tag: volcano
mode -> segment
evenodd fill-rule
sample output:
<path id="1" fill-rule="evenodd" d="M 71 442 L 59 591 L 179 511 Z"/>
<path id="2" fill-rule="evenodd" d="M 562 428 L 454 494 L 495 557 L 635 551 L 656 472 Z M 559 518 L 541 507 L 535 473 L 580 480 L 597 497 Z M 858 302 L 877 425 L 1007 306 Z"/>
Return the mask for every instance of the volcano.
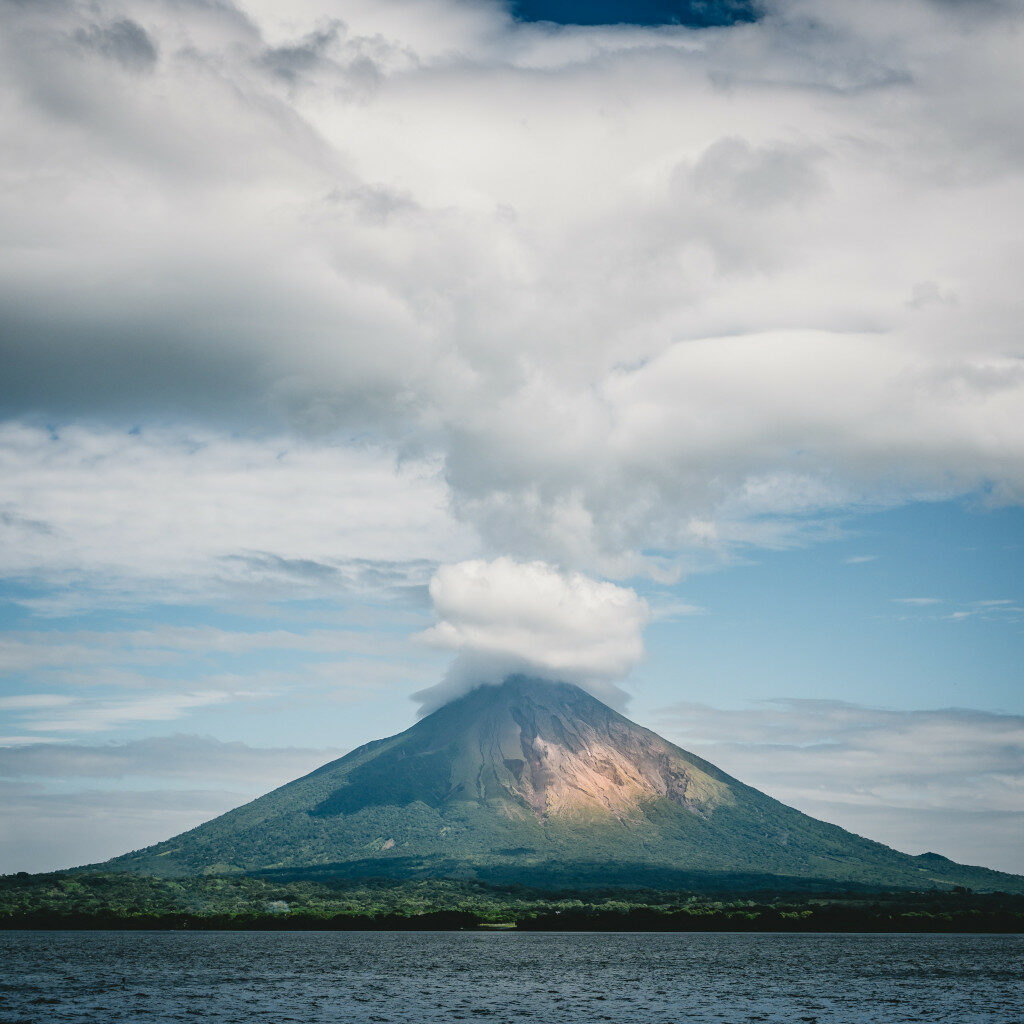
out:
<path id="1" fill-rule="evenodd" d="M 922 889 L 962 885 L 981 890 L 1024 892 L 1024 877 L 957 864 L 937 854 L 908 855 L 810 817 L 728 776 L 711 764 L 634 723 L 576 686 L 514 675 L 498 686 L 482 686 L 446 705 L 396 736 L 371 742 L 305 776 L 177 837 L 94 867 L 166 876 L 260 872 L 303 877 L 455 877 L 546 886 L 621 885 L 691 888 L 838 885 Z"/>

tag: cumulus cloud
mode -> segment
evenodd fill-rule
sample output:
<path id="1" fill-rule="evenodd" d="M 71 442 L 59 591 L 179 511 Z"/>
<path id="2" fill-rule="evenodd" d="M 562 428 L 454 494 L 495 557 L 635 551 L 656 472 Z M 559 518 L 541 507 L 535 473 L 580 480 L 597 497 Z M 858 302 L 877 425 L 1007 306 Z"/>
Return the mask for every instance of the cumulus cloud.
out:
<path id="1" fill-rule="evenodd" d="M 332 3 L 184 5 L 157 0 L 101 0 L 88 6 L 6 4 L 0 14 L 5 188 L 0 204 L 0 314 L 5 322 L 0 408 L 9 417 L 200 420 L 230 448 L 234 429 L 304 437 L 324 454 L 321 479 L 346 477 L 336 439 L 369 436 L 390 452 L 443 467 L 444 503 L 481 533 L 490 552 L 543 559 L 609 577 L 674 573 L 745 543 L 776 546 L 812 538 L 829 512 L 980 491 L 994 501 L 1019 501 L 1024 491 L 1024 381 L 1016 268 L 1024 255 L 1015 211 L 1024 207 L 1019 6 L 902 0 L 771 0 L 759 22 L 720 29 L 555 26 L 516 23 L 498 3 L 353 1 L 340 22 Z M 334 564 L 337 545 L 322 531 L 277 545 L 241 530 L 251 549 L 291 561 Z M 3 508 L 35 553 L 41 531 L 62 526 L 17 493 Z M 221 557 L 218 520 L 189 521 L 198 559 Z M 290 509 L 302 522 L 311 515 L 301 498 Z M 316 503 L 343 501 L 334 487 Z"/>
<path id="2" fill-rule="evenodd" d="M 777 700 L 742 709 L 720 709 L 697 703 L 678 703 L 663 711 L 657 725 L 670 739 L 712 761 L 737 778 L 811 814 L 912 853 L 934 850 L 956 859 L 1017 872 L 1024 871 L 1020 840 L 1024 817 L 1024 716 L 964 709 L 898 710 L 819 700 Z"/>
<path id="3" fill-rule="evenodd" d="M 651 616 L 647 603 L 632 590 L 574 572 L 565 572 L 543 562 L 519 563 L 505 556 L 490 562 L 478 560 L 439 567 L 428 587 L 438 623 L 420 635 L 425 643 L 460 654 L 444 682 L 416 695 L 427 712 L 481 683 L 496 683 L 517 671 L 581 684 L 603 700 L 622 705 L 626 696 L 616 685 L 643 656 L 643 630 Z"/>

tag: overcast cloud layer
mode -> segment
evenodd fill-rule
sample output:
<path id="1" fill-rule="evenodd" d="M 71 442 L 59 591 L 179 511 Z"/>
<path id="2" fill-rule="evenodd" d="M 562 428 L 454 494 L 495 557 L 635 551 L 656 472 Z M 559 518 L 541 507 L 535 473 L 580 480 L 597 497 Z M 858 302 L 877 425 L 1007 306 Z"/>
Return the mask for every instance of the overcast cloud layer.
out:
<path id="1" fill-rule="evenodd" d="M 90 417 L 129 425 L 140 417 L 314 438 L 364 436 L 442 466 L 454 513 L 475 527 L 492 550 L 613 576 L 669 572 L 737 542 L 789 543 L 827 510 L 979 491 L 1014 502 L 1024 489 L 1024 367 L 1019 339 L 1024 88 L 1018 7 L 916 0 L 777 0 L 760 23 L 705 31 L 515 25 L 498 6 L 446 2 L 245 4 L 110 0 L 82 4 L 4 4 L 0 60 L 5 142 L 0 293 L 4 355 L 0 402 L 9 416 Z M 308 533 L 304 519 L 281 530 L 278 545 L 318 562 L 343 558 L 346 544 Z M 97 503 L 119 501 L 104 481 L 133 459 L 131 445 L 100 435 Z M 146 442 L 153 472 L 182 465 L 180 440 L 165 433 Z M 242 546 L 199 523 L 210 575 Z M 18 489 L 4 493 L 8 518 L 49 521 Z M 94 465 L 80 434 L 62 457 Z M 366 546 L 368 558 L 392 558 L 390 540 Z"/>

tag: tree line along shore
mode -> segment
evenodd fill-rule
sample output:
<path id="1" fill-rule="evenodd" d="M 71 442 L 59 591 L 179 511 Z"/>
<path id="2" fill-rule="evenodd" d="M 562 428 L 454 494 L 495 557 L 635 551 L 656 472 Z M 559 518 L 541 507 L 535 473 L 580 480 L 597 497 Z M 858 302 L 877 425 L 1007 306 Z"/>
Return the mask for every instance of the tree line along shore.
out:
<path id="1" fill-rule="evenodd" d="M 122 873 L 62 873 L 0 876 L 0 929 L 363 930 L 433 930 L 512 929 L 523 931 L 565 931 L 965 932 L 1024 933 L 1024 896 L 996 893 L 974 893 L 968 889 L 886 892 L 838 889 L 830 892 L 773 891 L 700 893 L 649 889 L 591 888 L 555 892 L 457 879 L 308 880 L 234 875 L 167 879 Z"/>

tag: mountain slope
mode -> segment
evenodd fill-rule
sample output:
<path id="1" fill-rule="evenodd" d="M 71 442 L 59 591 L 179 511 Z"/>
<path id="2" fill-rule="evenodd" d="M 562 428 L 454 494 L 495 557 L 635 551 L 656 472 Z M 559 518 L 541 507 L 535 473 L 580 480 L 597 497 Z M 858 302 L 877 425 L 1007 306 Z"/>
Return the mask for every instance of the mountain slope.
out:
<path id="1" fill-rule="evenodd" d="M 107 862 L 103 868 L 162 875 L 266 871 L 349 876 L 457 875 L 540 884 L 703 884 L 716 877 L 767 876 L 889 887 L 927 888 L 936 885 L 1023 892 L 1024 877 L 957 865 L 935 854 L 911 857 L 805 815 L 729 777 L 710 764 L 633 723 L 577 687 L 516 676 L 499 686 L 482 687 L 434 712 L 403 733 L 368 744 L 298 780 L 170 840 Z"/>

